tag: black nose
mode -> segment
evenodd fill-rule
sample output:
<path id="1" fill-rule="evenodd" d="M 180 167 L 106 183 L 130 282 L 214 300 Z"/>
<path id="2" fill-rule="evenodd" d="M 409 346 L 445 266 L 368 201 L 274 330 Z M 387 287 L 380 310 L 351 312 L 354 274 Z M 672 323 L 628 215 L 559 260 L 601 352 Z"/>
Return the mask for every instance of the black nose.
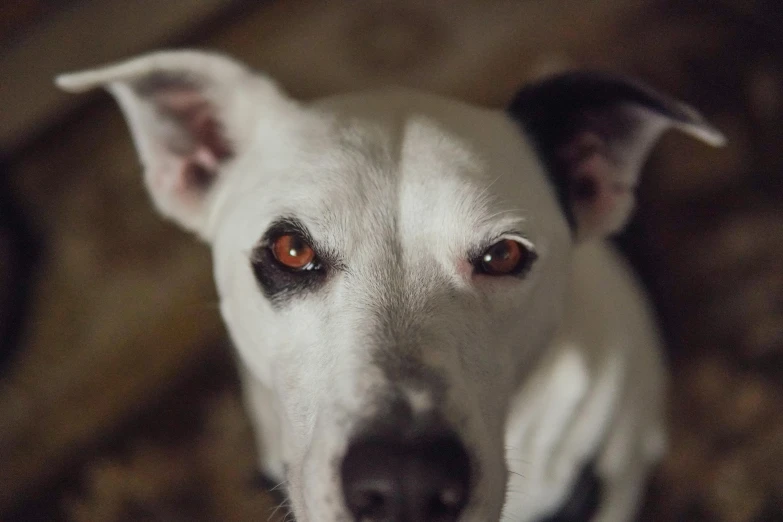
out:
<path id="1" fill-rule="evenodd" d="M 342 464 L 342 481 L 346 505 L 357 522 L 452 522 L 457 520 L 469 497 L 470 479 L 470 460 L 463 446 L 454 434 L 445 432 L 418 434 L 407 439 L 394 435 L 369 435 L 358 439 L 350 445 Z"/>

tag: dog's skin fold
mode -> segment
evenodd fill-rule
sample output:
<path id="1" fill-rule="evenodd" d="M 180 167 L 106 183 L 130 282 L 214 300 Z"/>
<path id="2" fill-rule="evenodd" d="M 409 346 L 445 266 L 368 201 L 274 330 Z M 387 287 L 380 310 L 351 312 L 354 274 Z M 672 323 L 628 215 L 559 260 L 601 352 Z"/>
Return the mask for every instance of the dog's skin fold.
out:
<path id="1" fill-rule="evenodd" d="M 72 92 L 103 86 L 116 97 L 125 115 L 144 168 L 145 181 L 158 211 L 211 244 L 223 318 L 240 355 L 247 410 L 256 428 L 260 470 L 285 487 L 299 522 L 378 521 L 517 521 L 586 519 L 614 522 L 632 520 L 649 471 L 665 450 L 664 403 L 665 380 L 658 337 L 647 302 L 627 266 L 604 239 L 622 227 L 633 207 L 633 190 L 647 155 L 663 131 L 673 127 L 713 146 L 724 138 L 690 108 L 642 86 L 613 76 L 579 73 L 560 75 L 524 88 L 506 111 L 492 110 L 401 88 L 336 96 L 305 104 L 292 100 L 271 80 L 224 56 L 194 51 L 157 52 L 113 66 L 58 77 L 57 85 Z M 588 498 L 584 506 L 567 515 L 572 498 Z"/>

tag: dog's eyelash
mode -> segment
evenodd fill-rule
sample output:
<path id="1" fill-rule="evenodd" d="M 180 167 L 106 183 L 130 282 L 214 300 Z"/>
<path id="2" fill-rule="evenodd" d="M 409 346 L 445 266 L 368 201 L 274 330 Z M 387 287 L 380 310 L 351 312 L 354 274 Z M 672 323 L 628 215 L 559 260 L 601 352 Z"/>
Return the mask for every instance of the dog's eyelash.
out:
<path id="1" fill-rule="evenodd" d="M 292 218 L 280 218 L 269 226 L 260 243 L 268 245 L 276 237 L 286 234 L 293 234 L 298 236 L 305 240 L 307 243 L 313 245 L 314 242 L 308 230 L 298 219 Z"/>
<path id="2" fill-rule="evenodd" d="M 522 232 L 515 230 L 511 230 L 499 233 L 492 236 L 488 239 L 475 246 L 469 253 L 469 259 L 476 259 L 481 256 L 481 254 L 494 244 L 505 239 L 509 239 L 520 242 L 522 244 L 532 252 L 536 252 L 535 244 Z"/>

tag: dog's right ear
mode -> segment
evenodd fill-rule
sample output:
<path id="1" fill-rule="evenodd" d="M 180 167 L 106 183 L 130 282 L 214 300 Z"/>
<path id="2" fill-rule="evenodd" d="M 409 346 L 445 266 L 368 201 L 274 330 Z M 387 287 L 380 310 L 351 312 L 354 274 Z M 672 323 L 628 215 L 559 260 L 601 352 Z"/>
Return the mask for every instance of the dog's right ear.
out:
<path id="1" fill-rule="evenodd" d="M 509 114 L 522 125 L 535 144 L 550 173 L 564 211 L 571 223 L 577 238 L 601 237 L 617 232 L 628 219 L 635 202 L 634 191 L 642 168 L 652 147 L 666 129 L 676 129 L 713 146 L 722 146 L 725 141 L 723 135 L 690 106 L 661 94 L 646 86 L 612 74 L 589 72 L 574 72 L 554 76 L 524 88 L 518 93 L 508 108 Z"/>
<path id="2" fill-rule="evenodd" d="M 287 106 L 290 102 L 268 77 L 254 73 L 233 60 L 219 55 L 193 51 L 173 51 L 154 53 L 102 68 L 59 76 L 56 80 L 57 85 L 68 91 L 79 92 L 100 86 L 106 88 L 117 100 L 126 118 L 145 172 L 145 182 L 159 211 L 189 229 L 208 239 L 210 214 L 215 191 L 232 160 L 243 153 L 259 124 L 266 118 L 274 118 L 275 109 Z"/>

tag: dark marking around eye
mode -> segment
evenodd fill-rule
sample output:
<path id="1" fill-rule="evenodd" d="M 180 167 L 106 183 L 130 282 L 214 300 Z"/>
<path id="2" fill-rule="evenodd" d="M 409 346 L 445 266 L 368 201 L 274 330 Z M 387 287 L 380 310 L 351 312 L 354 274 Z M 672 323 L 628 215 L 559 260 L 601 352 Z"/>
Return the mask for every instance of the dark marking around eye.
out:
<path id="1" fill-rule="evenodd" d="M 316 245 L 307 230 L 298 220 L 288 218 L 279 220 L 271 226 L 254 250 L 251 257 L 251 266 L 256 279 L 264 295 L 276 304 L 280 304 L 303 293 L 316 290 L 325 283 L 329 272 L 336 264 L 328 262 L 329 256 L 318 258 L 311 267 L 305 270 L 297 270 L 286 267 L 276 259 L 271 247 L 274 241 L 281 236 L 292 235 L 299 238 L 318 252 Z"/>

